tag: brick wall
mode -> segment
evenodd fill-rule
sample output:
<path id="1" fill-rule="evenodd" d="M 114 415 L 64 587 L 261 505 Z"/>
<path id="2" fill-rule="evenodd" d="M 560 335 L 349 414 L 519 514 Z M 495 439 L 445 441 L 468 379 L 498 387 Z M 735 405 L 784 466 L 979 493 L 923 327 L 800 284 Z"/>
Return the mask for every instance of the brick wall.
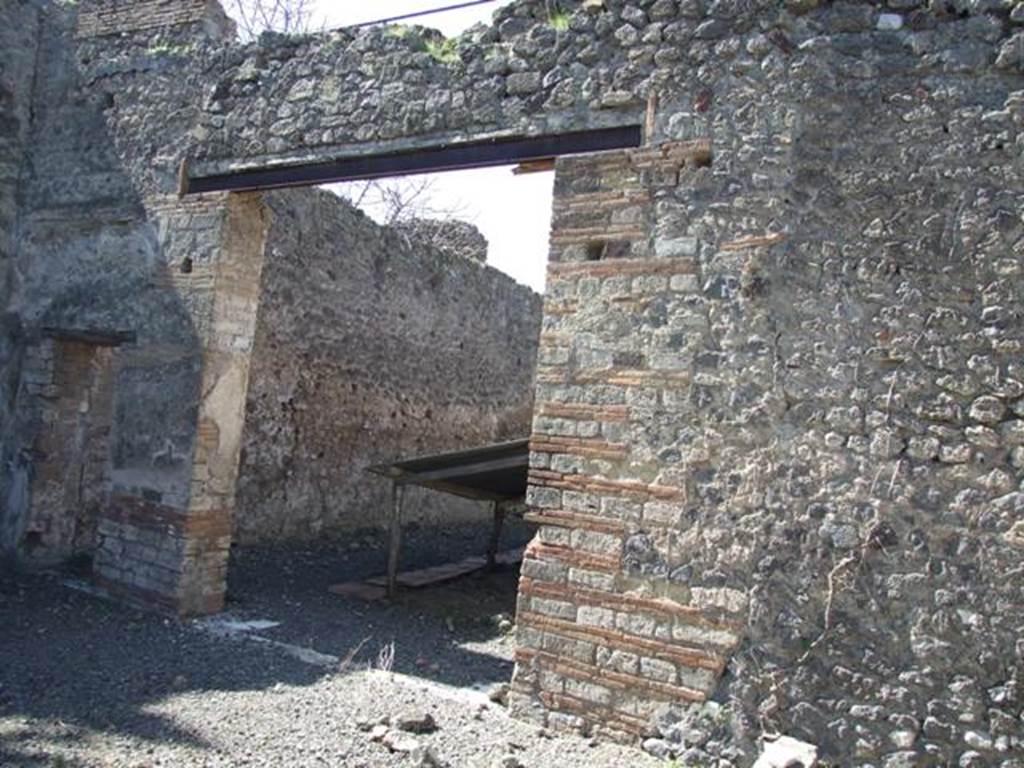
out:
<path id="1" fill-rule="evenodd" d="M 29 558 L 51 563 L 80 555 L 92 557 L 97 545 L 97 527 L 109 490 L 109 449 L 113 415 L 115 362 L 113 349 L 81 342 L 45 339 L 29 351 L 23 397 L 34 397 L 38 405 L 37 417 L 41 425 L 32 449 L 40 468 L 32 475 L 31 504 L 21 535 L 21 550 Z"/>
<path id="2" fill-rule="evenodd" d="M 76 36 L 80 38 L 90 38 L 156 30 L 166 28 L 188 26 L 219 28 L 225 33 L 233 31 L 233 24 L 227 19 L 217 0 L 85 0 L 79 12 Z"/>
<path id="3" fill-rule="evenodd" d="M 669 300 L 682 301 L 698 292 L 695 240 L 687 238 L 654 241 L 656 200 L 710 163 L 710 142 L 693 141 L 637 150 L 560 159 L 557 164 L 551 258 L 538 370 L 537 403 L 532 436 L 528 519 L 542 526 L 524 561 L 519 601 L 517 669 L 512 698 L 513 711 L 527 716 L 548 710 L 547 723 L 628 739 L 648 733 L 655 712 L 666 704 L 704 701 L 712 692 L 741 633 L 743 600 L 732 594 L 710 595 L 675 581 L 649 579 L 636 567 L 638 534 L 659 550 L 671 553 L 675 519 L 687 491 L 658 481 L 661 466 L 629 434 L 692 384 L 692 371 L 642 338 L 644 318 Z"/>

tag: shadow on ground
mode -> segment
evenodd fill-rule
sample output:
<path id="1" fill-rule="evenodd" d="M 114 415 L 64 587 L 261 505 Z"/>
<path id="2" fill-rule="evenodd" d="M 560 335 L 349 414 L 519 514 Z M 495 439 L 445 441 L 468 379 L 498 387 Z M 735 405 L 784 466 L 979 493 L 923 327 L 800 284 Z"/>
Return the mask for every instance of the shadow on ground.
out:
<path id="1" fill-rule="evenodd" d="M 216 691 L 242 691 L 311 685 L 339 670 L 309 665 L 283 654 L 274 646 L 212 635 L 193 624 L 145 613 L 67 588 L 57 576 L 26 576 L 0 571 L 0 766 L 76 766 L 74 758 L 51 759 L 38 745 L 71 746 L 96 734 L 155 745 L 178 744 L 217 751 L 199 733 L 154 710 L 167 697 Z M 261 636 L 345 658 L 352 650 L 351 669 L 375 665 L 382 648 L 394 648 L 393 670 L 458 686 L 508 681 L 511 674 L 513 643 L 505 622 L 514 612 L 518 570 L 476 575 L 441 587 L 405 593 L 394 602 L 366 603 L 329 594 L 328 585 L 380 574 L 385 555 L 381 536 L 367 534 L 345 543 L 308 550 L 242 550 L 235 553 L 231 570 L 229 612 L 236 616 L 281 622 Z M 412 531 L 408 538 L 404 567 L 424 567 L 481 552 L 487 527 L 471 526 L 453 531 Z M 511 546 L 528 541 L 530 529 L 514 525 L 502 545 Z"/>
<path id="2" fill-rule="evenodd" d="M 248 648 L 241 654 L 238 643 L 211 637 L 179 622 L 127 608 L 71 590 L 53 576 L 21 576 L 0 571 L 0 765 L 50 765 L 40 756 L 19 748 L 19 743 L 44 740 L 64 743 L 87 737 L 89 732 L 117 733 L 154 743 L 174 743 L 206 746 L 199 735 L 146 708 L 168 696 L 190 691 L 262 689 L 283 682 L 293 685 L 308 685 L 321 677 L 325 671 L 286 659 L 264 649 Z"/>
<path id="3" fill-rule="evenodd" d="M 344 658 L 352 654 L 352 666 L 359 668 L 375 665 L 382 650 L 394 646 L 394 670 L 456 686 L 485 685 L 508 681 L 512 674 L 513 640 L 510 632 L 518 584 L 518 568 L 504 567 L 493 573 L 483 572 L 439 586 L 402 592 L 394 601 L 366 602 L 329 593 L 328 586 L 383 574 L 387 558 L 385 538 L 379 533 L 363 532 L 340 544 L 309 549 L 255 548 L 234 551 L 229 579 L 229 613 L 247 620 L 265 619 L 281 622 L 280 626 L 258 633 L 262 636 Z M 485 551 L 489 525 L 462 525 L 442 530 L 410 527 L 405 536 L 402 567 L 408 569 L 439 565 Z M 527 544 L 534 528 L 515 522 L 506 529 L 501 546 L 506 549 Z"/>

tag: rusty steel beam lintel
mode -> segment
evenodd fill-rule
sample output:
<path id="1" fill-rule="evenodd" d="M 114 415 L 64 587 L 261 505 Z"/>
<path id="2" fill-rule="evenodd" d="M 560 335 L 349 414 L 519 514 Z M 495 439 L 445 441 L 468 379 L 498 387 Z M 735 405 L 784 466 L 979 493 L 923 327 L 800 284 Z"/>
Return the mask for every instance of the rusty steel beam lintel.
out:
<path id="1" fill-rule="evenodd" d="M 313 185 L 463 169 L 492 167 L 545 159 L 559 156 L 640 147 L 643 138 L 641 125 L 627 126 L 534 137 L 507 138 L 442 146 L 437 148 L 371 156 L 343 158 L 329 162 L 247 170 L 230 173 L 190 177 L 184 180 L 182 194 L 191 194 L 230 191 L 248 191 Z"/>
<path id="2" fill-rule="evenodd" d="M 134 344 L 137 340 L 135 331 L 70 328 L 64 328 L 49 326 L 45 326 L 40 329 L 43 337 L 59 341 L 74 342 L 99 346 L 117 347 L 127 344 Z"/>

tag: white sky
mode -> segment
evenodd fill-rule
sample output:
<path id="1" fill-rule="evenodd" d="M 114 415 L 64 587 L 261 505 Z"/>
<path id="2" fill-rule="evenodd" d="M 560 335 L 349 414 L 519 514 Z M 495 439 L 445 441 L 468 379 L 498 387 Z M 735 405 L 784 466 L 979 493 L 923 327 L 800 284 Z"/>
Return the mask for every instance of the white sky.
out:
<path id="1" fill-rule="evenodd" d="M 432 205 L 442 210 L 459 210 L 459 217 L 476 225 L 489 241 L 488 263 L 538 291 L 544 290 L 552 200 L 553 174 L 549 172 L 514 176 L 509 168 L 492 168 L 438 174 L 432 190 Z M 312 0 L 315 10 L 314 27 L 333 28 L 455 4 L 461 0 L 373 0 L 369 3 L 350 0 Z M 409 21 L 438 29 L 448 36 L 454 36 L 479 22 L 489 23 L 495 10 L 511 0 L 502 0 L 495 3 L 432 15 Z"/>
<path id="2" fill-rule="evenodd" d="M 324 24 L 329 28 L 333 28 L 459 4 L 469 0 L 373 0 L 369 2 L 358 2 L 354 0 L 312 0 L 311 4 L 315 9 L 314 27 Z M 494 10 L 512 1 L 500 0 L 494 3 L 427 16 L 405 22 L 409 24 L 419 24 L 436 28 L 448 36 L 454 36 L 478 22 L 490 23 Z"/>

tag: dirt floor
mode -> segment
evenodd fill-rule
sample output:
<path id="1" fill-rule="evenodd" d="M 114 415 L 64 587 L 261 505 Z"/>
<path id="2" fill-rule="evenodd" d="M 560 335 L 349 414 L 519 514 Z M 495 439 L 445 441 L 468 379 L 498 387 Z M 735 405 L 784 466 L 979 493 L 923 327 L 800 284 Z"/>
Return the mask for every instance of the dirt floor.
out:
<path id="1" fill-rule="evenodd" d="M 347 768 L 376 766 L 569 767 L 654 766 L 660 763 L 638 751 L 544 732 L 535 725 L 514 720 L 486 695 L 511 677 L 516 569 L 472 576 L 443 586 L 404 594 L 394 602 L 365 603 L 327 593 L 329 584 L 381 574 L 385 556 L 382 536 L 362 535 L 345 545 L 311 550 L 243 550 L 233 556 L 227 612 L 213 619 L 181 622 L 128 608 L 70 587 L 58 575 L 22 576 L 0 571 L 0 766 L 337 766 Z M 422 567 L 481 552 L 487 528 L 467 526 L 452 531 L 411 531 L 403 566 Z M 428 713 L 437 723 L 436 731 L 415 734 L 380 724 L 406 717 L 421 721 Z M 523 543 L 530 531 L 514 527 L 502 544 Z"/>

